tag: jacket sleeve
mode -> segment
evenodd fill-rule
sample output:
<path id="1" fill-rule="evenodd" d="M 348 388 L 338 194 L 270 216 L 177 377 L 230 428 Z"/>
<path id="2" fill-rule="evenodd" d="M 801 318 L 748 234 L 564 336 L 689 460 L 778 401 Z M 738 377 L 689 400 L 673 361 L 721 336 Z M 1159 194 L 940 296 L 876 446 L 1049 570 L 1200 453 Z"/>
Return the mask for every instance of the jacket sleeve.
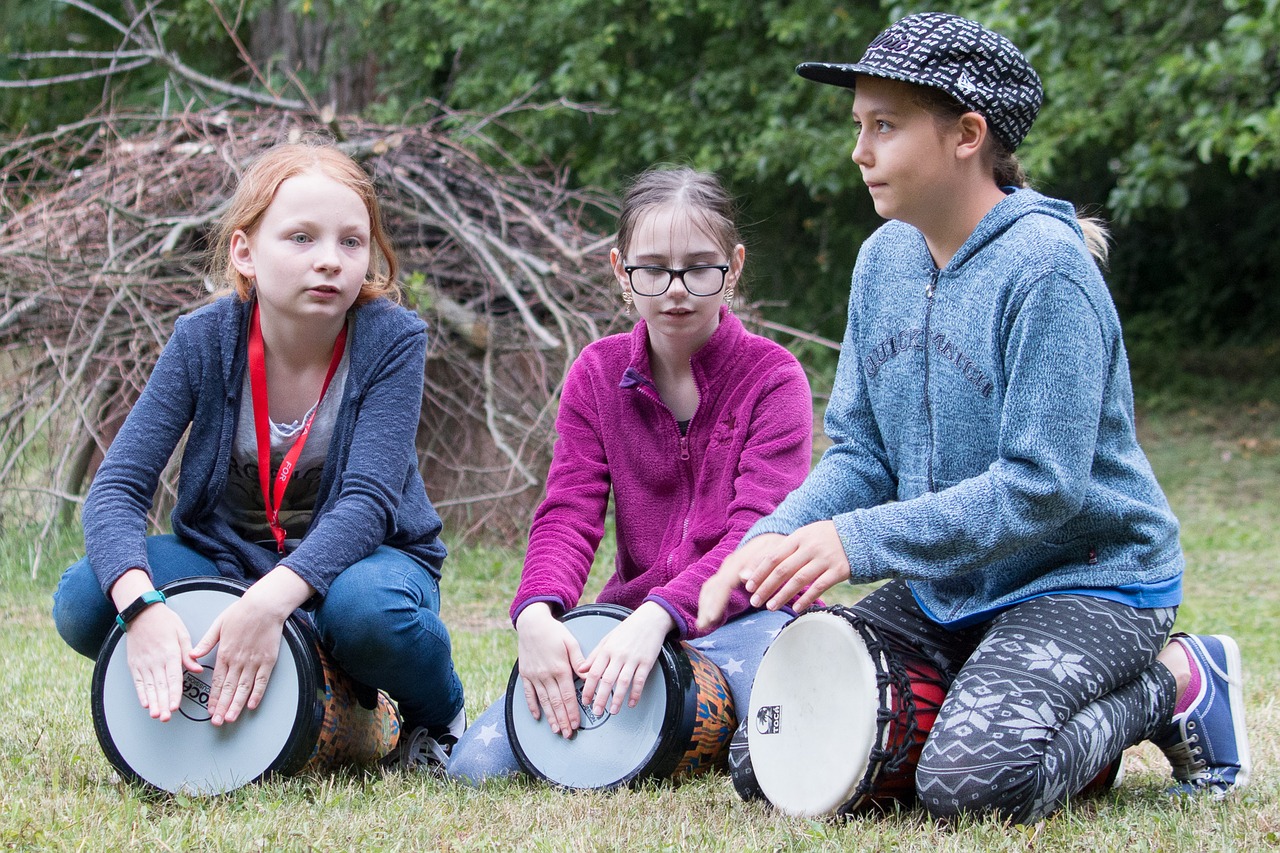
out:
<path id="1" fill-rule="evenodd" d="M 837 514 L 834 520 L 850 561 L 852 581 L 859 582 L 892 576 L 924 580 L 964 574 L 1038 543 L 1080 511 L 1091 479 L 1103 399 L 1119 341 L 1106 339 L 1098 313 L 1081 286 L 1060 274 L 1050 273 L 1030 287 L 1026 296 L 1008 317 L 1003 354 L 1006 388 L 1000 419 L 997 457 L 984 472 L 943 490 L 907 500 Z"/>
<path id="2" fill-rule="evenodd" d="M 546 493 L 533 518 L 521 580 L 509 613 L 513 623 L 528 604 L 546 600 L 557 612 L 575 607 L 582 593 L 598 546 L 604 534 L 604 524 L 611 484 L 609 468 L 591 376 L 581 355 L 571 368 L 564 383 L 556 421 L 557 437 L 546 481 Z"/>
<path id="3" fill-rule="evenodd" d="M 296 550 L 281 560 L 323 596 L 335 578 L 349 566 L 368 556 L 395 531 L 397 510 L 402 496 L 405 473 L 417 465 L 415 438 L 420 415 L 427 339 L 424 325 L 398 339 L 389 347 L 358 402 L 351 442 L 340 452 L 345 455 L 341 469 L 336 474 L 336 494 L 330 498 L 331 506 L 319 515 Z"/>
<path id="4" fill-rule="evenodd" d="M 107 452 L 86 497 L 82 515 L 86 553 L 104 593 L 129 569 L 142 568 L 150 574 L 146 547 L 147 519 L 161 475 L 194 415 L 195 389 L 200 387 L 198 368 L 189 363 L 187 341 L 190 321 L 179 317 L 170 340 L 164 347 L 147 382 Z"/>
<path id="5" fill-rule="evenodd" d="M 811 463 L 813 422 L 811 393 L 807 378 L 798 362 L 789 356 L 762 385 L 762 390 L 752 409 L 751 421 L 734 476 L 733 497 L 728 507 L 725 534 L 712 549 L 665 584 L 652 590 L 645 600 L 659 603 L 675 620 L 677 633 L 686 640 L 707 634 L 696 629 L 698 599 L 702 586 L 740 542 L 751 526 L 773 510 L 786 495 L 803 481 Z M 739 587 L 733 593 L 725 612 L 726 621 L 749 609 L 749 595 Z"/>
<path id="6" fill-rule="evenodd" d="M 896 494 L 896 481 L 891 472 L 884 444 L 876 425 L 858 356 L 857 271 L 854 272 L 855 290 L 851 294 L 848 320 L 831 395 L 824 418 L 824 430 L 832 443 L 801 485 L 789 494 L 775 510 L 752 527 L 742 542 L 764 533 L 788 534 L 810 523 L 829 519 L 858 508 L 875 506 L 893 499 Z"/>

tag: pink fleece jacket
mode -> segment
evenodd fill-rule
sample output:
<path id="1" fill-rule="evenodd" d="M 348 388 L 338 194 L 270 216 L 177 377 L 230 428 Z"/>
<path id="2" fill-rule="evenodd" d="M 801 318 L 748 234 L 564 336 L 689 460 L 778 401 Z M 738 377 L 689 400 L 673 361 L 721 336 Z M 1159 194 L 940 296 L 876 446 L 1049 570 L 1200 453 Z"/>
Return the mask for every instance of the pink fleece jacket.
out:
<path id="1" fill-rule="evenodd" d="M 655 389 L 649 360 L 646 323 L 641 319 L 631 333 L 609 336 L 586 347 L 573 364 L 564 384 L 556 424 L 558 435 L 548 476 L 546 497 L 534 515 L 522 578 L 510 612 L 513 622 L 528 604 L 545 600 L 558 612 L 577 606 L 604 529 L 610 488 L 614 493 L 617 546 L 616 569 L 597 599 L 634 609 L 647 600 L 656 602 L 671 615 L 681 638 L 697 637 L 696 614 L 699 590 L 751 526 L 805 479 L 811 460 L 812 406 L 808 380 L 796 359 L 780 345 L 746 331 L 734 314 L 722 309 L 719 328 L 691 360 L 700 402 L 685 435 Z M 727 619 L 749 609 L 748 597 L 739 589 L 728 606 Z"/>

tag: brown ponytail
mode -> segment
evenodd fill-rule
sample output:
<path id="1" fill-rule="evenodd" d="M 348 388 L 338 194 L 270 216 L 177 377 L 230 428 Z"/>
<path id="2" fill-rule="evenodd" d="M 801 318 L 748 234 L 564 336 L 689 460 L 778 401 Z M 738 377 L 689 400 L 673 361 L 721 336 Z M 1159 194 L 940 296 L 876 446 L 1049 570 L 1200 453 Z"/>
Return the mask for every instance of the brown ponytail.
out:
<path id="1" fill-rule="evenodd" d="M 1018 188 L 1028 188 L 1030 184 L 1020 162 L 1014 153 L 1006 148 L 1004 144 L 992 138 L 992 146 L 994 153 L 993 172 L 994 180 L 999 187 L 1012 186 Z"/>

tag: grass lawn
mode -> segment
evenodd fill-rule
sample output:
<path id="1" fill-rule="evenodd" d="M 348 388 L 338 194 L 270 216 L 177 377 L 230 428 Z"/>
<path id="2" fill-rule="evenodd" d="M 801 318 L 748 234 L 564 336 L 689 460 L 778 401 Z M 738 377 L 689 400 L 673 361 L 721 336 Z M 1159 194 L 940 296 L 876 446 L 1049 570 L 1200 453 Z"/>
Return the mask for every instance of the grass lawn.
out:
<path id="1" fill-rule="evenodd" d="M 57 637 L 47 611 L 59 567 L 78 556 L 79 531 L 61 531 L 44 544 L 40 575 L 30 578 L 31 535 L 5 528 L 0 546 L 0 849 L 150 850 L 536 849 L 624 849 L 1083 850 L 1176 851 L 1280 849 L 1280 707 L 1280 587 L 1274 575 L 1280 564 L 1280 408 L 1265 404 L 1227 409 L 1162 411 L 1142 419 L 1143 442 L 1181 520 L 1189 567 L 1179 629 L 1195 632 L 1226 632 L 1236 636 L 1245 657 L 1254 775 L 1252 787 L 1222 803 L 1171 801 L 1162 794 L 1169 770 L 1158 750 L 1144 744 L 1127 752 L 1127 779 L 1116 793 L 1077 803 L 1036 827 L 1013 827 L 989 819 L 937 825 L 918 810 L 839 823 L 792 819 L 737 799 L 726 776 L 706 777 L 676 788 L 661 783 L 609 794 L 570 794 L 523 782 L 498 783 L 477 791 L 430 778 L 362 772 L 274 781 L 208 800 L 148 795 L 118 782 L 96 743 L 89 712 L 90 662 L 75 655 Z M 505 614 L 519 571 L 520 551 L 459 547 L 446 565 L 445 608 L 473 718 L 505 688 L 516 645 Z M 853 601 L 859 590 L 847 589 L 838 598 Z"/>

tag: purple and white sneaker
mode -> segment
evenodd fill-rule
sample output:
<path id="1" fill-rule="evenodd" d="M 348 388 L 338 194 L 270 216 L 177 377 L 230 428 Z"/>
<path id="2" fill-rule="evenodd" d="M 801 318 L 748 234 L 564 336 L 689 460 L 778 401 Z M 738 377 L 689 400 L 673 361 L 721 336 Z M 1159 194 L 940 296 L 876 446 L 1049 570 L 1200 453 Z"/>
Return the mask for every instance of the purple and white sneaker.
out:
<path id="1" fill-rule="evenodd" d="M 1184 710 L 1175 714 L 1166 730 L 1152 739 L 1170 761 L 1177 784 L 1168 790 L 1175 795 L 1208 794 L 1219 799 L 1235 788 L 1245 787 L 1250 776 L 1251 764 L 1244 716 L 1243 673 L 1238 645 L 1230 636 L 1175 634 L 1172 640 L 1181 644 L 1194 664 L 1192 678 L 1187 688 L 1191 695 L 1189 703 L 1183 701 Z"/>

